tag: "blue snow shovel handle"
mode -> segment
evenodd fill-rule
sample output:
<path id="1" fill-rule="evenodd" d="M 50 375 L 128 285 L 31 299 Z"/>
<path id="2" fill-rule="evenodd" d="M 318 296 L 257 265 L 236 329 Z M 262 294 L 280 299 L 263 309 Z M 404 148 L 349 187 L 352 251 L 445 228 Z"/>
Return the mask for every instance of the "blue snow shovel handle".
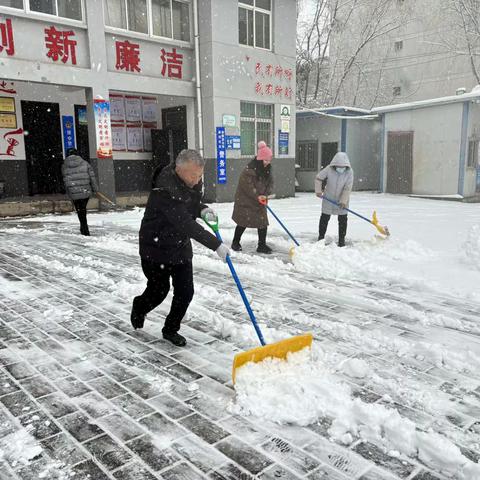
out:
<path id="1" fill-rule="evenodd" d="M 266 345 L 263 335 L 258 324 L 255 316 L 252 310 L 241 283 L 239 278 L 236 272 L 230 257 L 231 256 L 227 255 L 226 260 L 232 275 L 234 279 L 238 289 L 248 313 L 251 321 L 254 327 L 260 342 L 262 346 Z M 214 232 L 218 240 L 220 240 L 223 244 L 223 241 L 219 231 L 218 230 Z"/>
<path id="2" fill-rule="evenodd" d="M 266 206 L 268 210 L 274 217 L 277 221 L 282 227 L 285 231 L 290 237 L 297 246 L 300 246 L 299 242 L 297 241 L 284 224 L 274 212 L 267 204 Z"/>
<path id="3" fill-rule="evenodd" d="M 356 212 L 345 207 L 344 210 L 345 210 L 368 222 L 369 223 L 373 224 L 373 222 L 369 219 Z M 340 207 L 339 203 L 323 195 L 322 196 L 321 198 L 336 206 Z"/>

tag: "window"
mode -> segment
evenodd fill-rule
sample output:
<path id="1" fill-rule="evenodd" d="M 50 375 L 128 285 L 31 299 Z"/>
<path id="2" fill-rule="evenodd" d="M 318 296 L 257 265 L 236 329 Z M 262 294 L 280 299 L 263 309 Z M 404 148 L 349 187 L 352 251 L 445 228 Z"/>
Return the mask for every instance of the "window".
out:
<path id="1" fill-rule="evenodd" d="M 24 0 L 0 0 L 0 6 L 8 7 L 13 8 L 22 9 L 24 8 L 23 1 Z"/>
<path id="2" fill-rule="evenodd" d="M 83 20 L 81 0 L 30 0 L 29 5 L 30 11 L 48 14 L 80 21 Z"/>
<path id="3" fill-rule="evenodd" d="M 299 141 L 297 144 L 296 161 L 302 170 L 317 171 L 318 161 L 318 142 Z"/>
<path id="4" fill-rule="evenodd" d="M 266 142 L 268 146 L 273 146 L 273 105 L 269 104 L 258 104 L 241 102 L 240 128 L 241 138 L 241 154 L 247 156 L 252 156 L 256 154 L 256 145 L 262 140 Z"/>
<path id="5" fill-rule="evenodd" d="M 400 86 L 396 86 L 394 87 L 393 88 L 393 96 L 400 96 L 401 94 L 401 88 Z"/>
<path id="6" fill-rule="evenodd" d="M 185 0 L 104 0 L 104 6 L 105 24 L 111 27 L 173 39 L 189 42 L 191 37 L 190 34 L 190 3 Z M 150 7 L 151 14 L 151 23 L 148 12 Z"/>
<path id="7" fill-rule="evenodd" d="M 271 0 L 240 0 L 238 13 L 239 17 L 239 44 L 271 50 Z"/>
<path id="8" fill-rule="evenodd" d="M 479 140 L 477 140 L 473 139 L 469 141 L 469 145 L 468 158 L 467 167 L 471 168 L 475 168 L 479 165 L 478 160 Z"/>
<path id="9" fill-rule="evenodd" d="M 396 41 L 394 44 L 394 48 L 396 52 L 398 52 L 402 50 L 403 48 L 403 41 Z"/>

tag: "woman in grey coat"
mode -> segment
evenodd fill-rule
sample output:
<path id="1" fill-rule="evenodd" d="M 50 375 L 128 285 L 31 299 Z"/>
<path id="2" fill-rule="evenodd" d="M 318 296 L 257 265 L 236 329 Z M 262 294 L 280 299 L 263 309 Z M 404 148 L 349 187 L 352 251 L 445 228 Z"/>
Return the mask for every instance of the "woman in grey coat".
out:
<path id="1" fill-rule="evenodd" d="M 67 157 L 62 167 L 62 171 L 66 192 L 72 201 L 78 216 L 80 223 L 80 233 L 86 236 L 90 236 L 87 220 L 87 204 L 90 197 L 98 191 L 98 186 L 93 169 L 90 164 L 80 157 L 76 149 L 69 149 L 67 153 Z"/>
<path id="2" fill-rule="evenodd" d="M 347 211 L 344 209 L 349 207 L 349 201 L 354 179 L 354 173 L 347 154 L 343 152 L 338 152 L 331 161 L 330 165 L 321 170 L 316 177 L 315 182 L 315 191 L 317 196 L 321 198 L 323 195 L 339 204 L 338 206 L 324 200 L 322 203 L 322 213 L 319 224 L 319 234 L 318 241 L 324 239 L 331 215 L 338 215 L 339 235 L 338 247 L 344 247 L 347 230 Z M 325 188 L 323 188 L 324 182 L 326 182 Z"/>

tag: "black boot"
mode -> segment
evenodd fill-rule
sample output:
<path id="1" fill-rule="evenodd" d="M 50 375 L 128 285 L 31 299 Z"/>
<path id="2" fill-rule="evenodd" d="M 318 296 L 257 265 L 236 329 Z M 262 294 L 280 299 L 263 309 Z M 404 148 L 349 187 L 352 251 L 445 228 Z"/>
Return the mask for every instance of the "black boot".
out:
<path id="1" fill-rule="evenodd" d="M 319 223 L 319 232 L 318 241 L 322 240 L 326 237 L 325 236 L 330 218 L 330 215 L 324 214 L 322 212 Z"/>
<path id="2" fill-rule="evenodd" d="M 169 341 L 173 344 L 177 346 L 181 347 L 185 346 L 187 342 L 185 337 L 184 337 L 176 332 L 172 333 L 169 333 L 162 330 L 163 337 L 164 339 Z"/>
<path id="3" fill-rule="evenodd" d="M 245 230 L 245 227 L 237 226 L 234 233 L 234 238 L 233 238 L 231 246 L 232 250 L 237 251 L 242 251 L 242 247 L 240 243 L 241 236 L 242 236 Z"/>
<path id="4" fill-rule="evenodd" d="M 132 309 L 131 314 L 131 322 L 132 326 L 135 330 L 143 328 L 146 315 L 147 314 L 140 313 L 138 310 L 138 297 L 135 297 L 133 301 Z"/>
<path id="5" fill-rule="evenodd" d="M 341 247 L 345 247 L 345 239 L 347 231 L 347 222 L 348 218 L 347 215 L 339 215 L 338 217 L 339 229 L 339 237 L 338 246 Z"/>
<path id="6" fill-rule="evenodd" d="M 266 254 L 270 254 L 272 253 L 272 249 L 266 244 L 267 228 L 263 228 L 265 229 L 258 229 L 258 243 L 257 252 L 260 253 Z"/>

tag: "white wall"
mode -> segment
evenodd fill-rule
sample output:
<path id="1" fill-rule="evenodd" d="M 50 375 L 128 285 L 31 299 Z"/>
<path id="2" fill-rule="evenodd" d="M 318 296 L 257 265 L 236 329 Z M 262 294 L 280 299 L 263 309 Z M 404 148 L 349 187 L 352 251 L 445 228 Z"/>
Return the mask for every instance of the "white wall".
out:
<path id="1" fill-rule="evenodd" d="M 413 150 L 413 189 L 412 193 L 430 195 L 450 195 L 458 193 L 460 150 L 463 103 L 459 102 L 454 104 L 442 105 L 418 109 L 387 113 L 385 115 L 384 168 L 384 189 L 386 189 L 387 169 L 387 154 L 388 144 L 387 137 L 389 131 L 414 131 Z"/>
<path id="2" fill-rule="evenodd" d="M 476 184 L 477 168 L 473 167 L 467 167 L 468 157 L 468 140 L 471 138 L 480 139 L 480 104 L 470 103 L 469 108 L 469 123 L 467 145 L 465 161 L 465 170 L 464 191 L 463 193 L 465 197 L 476 195 Z"/>

